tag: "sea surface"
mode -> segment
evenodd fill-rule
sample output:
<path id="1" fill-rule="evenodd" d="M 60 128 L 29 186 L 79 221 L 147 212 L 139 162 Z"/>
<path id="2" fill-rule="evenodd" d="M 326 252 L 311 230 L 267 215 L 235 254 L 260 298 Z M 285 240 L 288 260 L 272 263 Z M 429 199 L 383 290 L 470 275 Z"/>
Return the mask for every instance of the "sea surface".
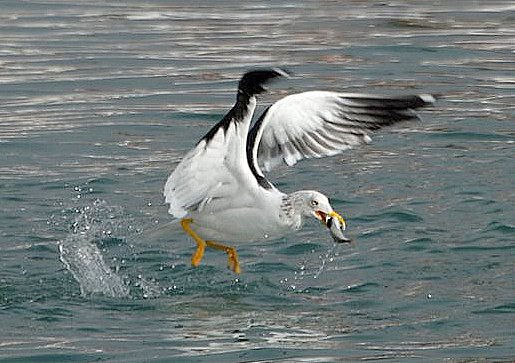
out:
<path id="1" fill-rule="evenodd" d="M 81 362 L 100 361 L 225 362 L 442 361 L 511 361 L 515 359 L 515 116 L 515 4 L 511 1 L 227 1 L 1 0 L 0 5 L 0 362 Z M 437 104 L 420 112 L 421 120 L 375 133 L 372 143 L 332 158 L 306 161 L 268 174 L 280 190 L 317 189 L 330 196 L 334 207 L 345 216 L 354 245 L 335 245 L 321 224 L 310 220 L 299 233 L 263 244 L 239 244 L 243 274 L 235 276 L 226 266 L 226 254 L 208 250 L 199 268 L 189 266 L 195 244 L 169 215 L 162 194 L 164 183 L 181 158 L 233 104 L 238 79 L 247 69 L 280 65 L 292 71 L 295 77 L 272 84 L 271 92 L 260 99 L 260 109 L 285 95 L 314 89 L 389 94 L 440 93 Z"/>

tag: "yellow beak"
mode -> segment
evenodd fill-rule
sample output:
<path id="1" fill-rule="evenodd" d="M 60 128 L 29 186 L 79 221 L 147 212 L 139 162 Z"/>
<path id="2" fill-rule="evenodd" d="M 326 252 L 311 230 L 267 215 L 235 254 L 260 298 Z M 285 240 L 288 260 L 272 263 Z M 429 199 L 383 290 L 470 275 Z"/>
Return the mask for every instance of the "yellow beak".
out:
<path id="1" fill-rule="evenodd" d="M 346 223 L 344 219 L 341 215 L 334 211 L 333 211 L 328 214 L 329 216 L 334 218 L 338 220 L 342 226 L 342 229 L 345 230 L 346 228 Z"/>
<path id="2" fill-rule="evenodd" d="M 346 228 L 346 223 L 344 219 L 341 215 L 334 211 L 333 211 L 328 214 L 324 212 L 320 211 L 316 211 L 315 214 L 320 221 L 325 225 L 327 226 L 327 224 L 329 220 L 330 219 L 326 217 L 331 217 L 337 219 L 341 225 L 343 230 L 347 229 Z"/>

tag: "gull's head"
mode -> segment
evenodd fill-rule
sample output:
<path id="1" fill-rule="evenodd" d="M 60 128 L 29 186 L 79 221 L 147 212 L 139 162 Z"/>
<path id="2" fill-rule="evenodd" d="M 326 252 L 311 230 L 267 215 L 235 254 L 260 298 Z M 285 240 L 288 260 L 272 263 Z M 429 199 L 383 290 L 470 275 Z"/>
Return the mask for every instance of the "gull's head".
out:
<path id="1" fill-rule="evenodd" d="M 329 199 L 322 193 L 315 191 L 303 191 L 295 193 L 301 198 L 297 199 L 296 208 L 300 208 L 303 215 L 308 216 L 313 216 L 329 229 L 332 236 L 336 242 L 351 242 L 351 240 L 344 236 L 343 232 L 346 228 L 346 223 L 343 217 L 334 210 L 330 204 Z"/>

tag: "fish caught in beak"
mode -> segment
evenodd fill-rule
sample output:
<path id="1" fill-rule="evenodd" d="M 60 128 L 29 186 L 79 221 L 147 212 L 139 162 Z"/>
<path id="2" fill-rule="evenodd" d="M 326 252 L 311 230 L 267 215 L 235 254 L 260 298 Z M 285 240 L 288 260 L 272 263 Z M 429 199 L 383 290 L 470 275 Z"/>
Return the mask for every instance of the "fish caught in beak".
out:
<path id="1" fill-rule="evenodd" d="M 316 218 L 320 220 L 329 230 L 335 242 L 342 243 L 350 243 L 351 241 L 350 239 L 344 236 L 343 232 L 346 228 L 346 223 L 343 217 L 334 211 L 328 213 L 318 210 L 314 212 Z"/>

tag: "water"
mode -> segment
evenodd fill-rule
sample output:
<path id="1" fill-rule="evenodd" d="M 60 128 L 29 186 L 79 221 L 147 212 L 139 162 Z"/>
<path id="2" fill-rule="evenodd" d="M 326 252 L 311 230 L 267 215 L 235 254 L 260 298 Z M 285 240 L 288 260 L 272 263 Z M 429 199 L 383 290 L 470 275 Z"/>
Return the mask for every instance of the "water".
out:
<path id="1" fill-rule="evenodd" d="M 205 2 L 127 1 L 3 1 L 0 5 L 0 153 L 0 360 L 5 361 L 297 361 L 490 359 L 499 361 L 515 359 L 514 326 L 513 244 L 515 231 L 514 184 L 514 7 L 512 1 L 460 1 L 429 4 L 406 1 L 368 2 L 253 2 L 228 0 L 212 5 Z M 421 113 L 423 121 L 375 134 L 372 144 L 330 159 L 309 161 L 271 173 L 271 179 L 284 191 L 313 188 L 330 195 L 334 206 L 346 216 L 354 246 L 334 246 L 328 233 L 312 221 L 297 235 L 260 245 L 239 247 L 243 273 L 237 277 L 226 269 L 226 255 L 210 250 L 197 270 L 188 265 L 194 246 L 167 214 L 161 193 L 166 177 L 184 154 L 231 105 L 238 76 L 248 68 L 273 65 L 289 67 L 297 77 L 277 83 L 261 103 L 271 102 L 284 94 L 316 89 L 390 93 L 436 92 L 444 95 L 436 106 Z"/>

